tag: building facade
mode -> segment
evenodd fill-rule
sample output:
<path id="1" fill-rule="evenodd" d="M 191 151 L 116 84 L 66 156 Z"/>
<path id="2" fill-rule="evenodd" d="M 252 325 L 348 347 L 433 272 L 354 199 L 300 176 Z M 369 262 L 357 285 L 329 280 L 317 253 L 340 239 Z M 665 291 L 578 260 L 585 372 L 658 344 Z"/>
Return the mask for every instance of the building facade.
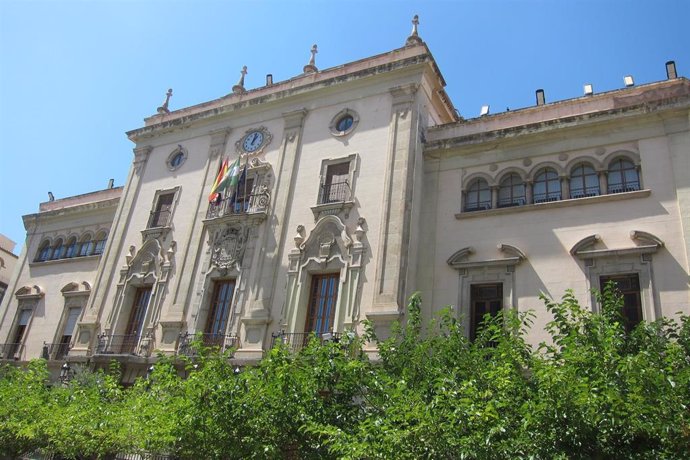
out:
<path id="1" fill-rule="evenodd" d="M 237 362 L 255 361 L 278 339 L 299 347 L 312 332 L 326 337 L 348 331 L 361 332 L 363 319 L 370 320 L 382 335 L 402 314 L 407 296 L 421 290 L 427 317 L 442 306 L 452 305 L 472 339 L 483 314 L 510 308 L 535 311 L 536 321 L 529 340 L 539 343 L 548 316 L 538 298 L 540 291 L 558 298 L 568 288 L 591 309 L 598 309 L 591 291 L 611 279 L 624 291 L 628 324 L 689 312 L 688 263 L 690 256 L 690 81 L 671 75 L 664 81 L 468 120 L 460 118 L 444 90 L 445 82 L 427 46 L 419 38 L 415 29 L 401 49 L 320 71 L 312 58 L 300 76 L 247 91 L 241 79 L 228 96 L 172 112 L 166 103 L 138 129 L 126 133 L 135 145 L 133 162 L 125 186 L 40 204 L 39 213 L 24 217 L 28 238 L 1 309 L 0 328 L 4 359 L 23 361 L 44 355 L 56 370 L 65 360 L 103 365 L 115 358 L 124 364 L 125 380 L 131 380 L 153 362 L 157 353 L 186 354 L 193 336 L 221 349 L 233 348 Z M 238 170 L 237 183 L 216 196 L 208 197 L 225 160 Z"/>

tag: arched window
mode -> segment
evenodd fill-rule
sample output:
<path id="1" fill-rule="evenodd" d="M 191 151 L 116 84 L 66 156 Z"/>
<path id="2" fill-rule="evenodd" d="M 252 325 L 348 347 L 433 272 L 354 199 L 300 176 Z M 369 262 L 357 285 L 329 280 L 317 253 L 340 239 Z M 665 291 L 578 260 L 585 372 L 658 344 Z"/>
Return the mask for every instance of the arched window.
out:
<path id="1" fill-rule="evenodd" d="M 491 208 L 491 191 L 486 180 L 481 178 L 478 178 L 472 181 L 465 194 L 465 202 L 464 211 L 468 212 L 489 209 Z"/>
<path id="2" fill-rule="evenodd" d="M 599 180 L 597 173 L 590 164 L 582 163 L 577 165 L 571 170 L 570 177 L 570 198 L 580 198 L 594 196 L 598 196 L 600 193 Z"/>
<path id="3" fill-rule="evenodd" d="M 50 257 L 52 248 L 51 248 L 49 240 L 46 240 L 42 242 L 35 260 L 38 262 L 47 261 Z"/>
<path id="4" fill-rule="evenodd" d="M 561 200 L 561 186 L 559 177 L 555 170 L 551 168 L 544 168 L 536 175 L 533 186 L 533 197 L 534 203 L 539 203 Z"/>
<path id="5" fill-rule="evenodd" d="M 507 207 L 523 205 L 525 204 L 525 184 L 517 173 L 510 173 L 502 179 L 499 185 L 498 207 Z"/>
<path id="6" fill-rule="evenodd" d="M 66 258 L 70 258 L 75 257 L 76 253 L 77 246 L 77 242 L 76 237 L 71 237 L 68 241 L 66 248 L 65 255 Z"/>
<path id="7" fill-rule="evenodd" d="M 621 158 L 610 163 L 608 171 L 608 193 L 619 193 L 639 190 L 640 186 L 639 175 L 637 169 L 633 163 L 627 159 Z"/>
<path id="8" fill-rule="evenodd" d="M 96 237 L 94 241 L 94 247 L 93 254 L 97 255 L 102 254 L 104 249 L 107 238 L 106 234 L 104 232 L 100 232 Z"/>
<path id="9" fill-rule="evenodd" d="M 77 256 L 80 257 L 86 256 L 91 254 L 92 248 L 92 244 L 91 236 L 87 234 L 82 239 L 79 244 Z"/>
<path id="10" fill-rule="evenodd" d="M 53 260 L 60 259 L 64 257 L 65 249 L 64 243 L 62 239 L 60 238 L 58 239 L 57 239 L 53 247 L 51 258 L 51 260 Z"/>

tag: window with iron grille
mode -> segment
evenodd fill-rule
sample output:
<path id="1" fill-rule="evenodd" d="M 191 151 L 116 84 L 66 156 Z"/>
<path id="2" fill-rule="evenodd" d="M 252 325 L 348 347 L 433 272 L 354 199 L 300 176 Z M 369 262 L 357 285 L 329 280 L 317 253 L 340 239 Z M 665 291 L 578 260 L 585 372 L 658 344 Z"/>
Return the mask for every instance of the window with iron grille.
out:
<path id="1" fill-rule="evenodd" d="M 175 195 L 174 191 L 170 192 L 162 193 L 158 195 L 154 209 L 151 213 L 148 226 L 147 228 L 153 228 L 166 227 L 169 225 L 172 212 L 172 208 Z"/>
<path id="2" fill-rule="evenodd" d="M 539 203 L 557 201 L 561 199 L 561 188 L 560 179 L 556 171 L 551 168 L 544 168 L 536 175 L 533 185 L 533 199 L 534 203 Z"/>
<path id="3" fill-rule="evenodd" d="M 499 185 L 498 207 L 507 207 L 523 205 L 525 204 L 525 197 L 526 191 L 524 182 L 517 173 L 511 173 L 502 179 Z"/>
<path id="4" fill-rule="evenodd" d="M 464 210 L 467 212 L 490 209 L 492 202 L 491 191 L 487 181 L 482 178 L 478 178 L 472 181 L 465 194 L 465 205 Z"/>
<path id="5" fill-rule="evenodd" d="M 572 168 L 570 175 L 570 198 L 580 198 L 594 196 L 598 196 L 600 193 L 600 188 L 598 174 L 590 164 L 585 163 L 581 163 Z"/>
<path id="6" fill-rule="evenodd" d="M 618 159 L 610 163 L 607 176 L 608 180 L 608 193 L 619 193 L 640 190 L 640 182 L 638 170 L 632 162 L 626 159 Z"/>
<path id="7" fill-rule="evenodd" d="M 318 204 L 324 204 L 336 202 L 341 202 L 350 200 L 350 186 L 349 182 L 350 170 L 350 161 L 331 164 L 328 165 L 320 188 Z"/>

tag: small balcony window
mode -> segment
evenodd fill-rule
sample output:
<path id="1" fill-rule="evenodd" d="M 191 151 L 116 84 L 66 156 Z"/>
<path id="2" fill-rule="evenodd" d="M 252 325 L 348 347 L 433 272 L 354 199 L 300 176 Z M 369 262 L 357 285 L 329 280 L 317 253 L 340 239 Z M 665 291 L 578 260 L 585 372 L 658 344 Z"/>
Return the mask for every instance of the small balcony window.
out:
<path id="1" fill-rule="evenodd" d="M 150 215 L 148 226 L 147 228 L 153 228 L 166 227 L 169 225 L 172 212 L 172 208 L 175 194 L 174 192 L 170 192 L 166 193 L 162 193 L 159 195 L 154 208 Z"/>
<path id="2" fill-rule="evenodd" d="M 350 170 L 350 161 L 328 165 L 323 183 L 321 184 L 319 193 L 318 204 L 323 204 L 348 201 L 350 200 L 350 186 L 349 182 Z"/>

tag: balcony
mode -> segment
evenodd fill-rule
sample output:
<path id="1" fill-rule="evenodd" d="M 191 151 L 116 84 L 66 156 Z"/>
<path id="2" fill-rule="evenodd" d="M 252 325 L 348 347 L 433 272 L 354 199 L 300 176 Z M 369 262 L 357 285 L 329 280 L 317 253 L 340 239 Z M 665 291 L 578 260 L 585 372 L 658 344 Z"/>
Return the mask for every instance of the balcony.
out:
<path id="1" fill-rule="evenodd" d="M 42 358 L 48 360 L 61 360 L 65 358 L 68 354 L 70 349 L 70 342 L 62 342 L 60 343 L 44 343 L 42 353 Z"/>
<path id="2" fill-rule="evenodd" d="M 205 218 L 210 219 L 229 216 L 237 216 L 263 214 L 264 216 L 267 214 L 270 201 L 270 195 L 266 187 L 260 187 L 259 192 L 251 194 L 245 197 L 241 197 L 233 200 L 232 196 L 217 201 L 210 204 Z"/>
<path id="3" fill-rule="evenodd" d="M 341 334 L 336 332 L 331 332 L 319 333 L 313 332 L 289 333 L 283 331 L 276 333 L 272 333 L 271 349 L 277 344 L 281 342 L 289 349 L 293 352 L 298 352 L 307 346 L 311 340 L 318 340 L 322 343 L 328 341 L 332 341 L 336 342 L 340 341 Z"/>
<path id="4" fill-rule="evenodd" d="M 140 335 L 136 334 L 101 334 L 98 338 L 98 342 L 96 350 L 96 354 L 107 355 L 112 355 L 116 354 L 121 355 L 140 355 L 141 353 L 139 348 Z"/>
<path id="5" fill-rule="evenodd" d="M 198 355 L 198 350 L 192 345 L 196 344 L 211 348 L 218 352 L 223 353 L 231 349 L 237 349 L 239 344 L 238 337 L 232 334 L 195 333 L 185 333 L 180 336 L 178 347 L 177 354 L 182 356 L 193 357 Z"/>
<path id="6" fill-rule="evenodd" d="M 327 215 L 338 215 L 341 211 L 345 211 L 345 217 L 347 217 L 349 210 L 354 204 L 351 188 L 347 180 L 346 181 L 321 184 L 319 190 L 317 205 L 311 207 L 315 220 Z"/>
<path id="7" fill-rule="evenodd" d="M 24 345 L 21 343 L 7 343 L 3 344 L 0 344 L 0 359 L 11 360 L 19 360 L 22 353 Z"/>

